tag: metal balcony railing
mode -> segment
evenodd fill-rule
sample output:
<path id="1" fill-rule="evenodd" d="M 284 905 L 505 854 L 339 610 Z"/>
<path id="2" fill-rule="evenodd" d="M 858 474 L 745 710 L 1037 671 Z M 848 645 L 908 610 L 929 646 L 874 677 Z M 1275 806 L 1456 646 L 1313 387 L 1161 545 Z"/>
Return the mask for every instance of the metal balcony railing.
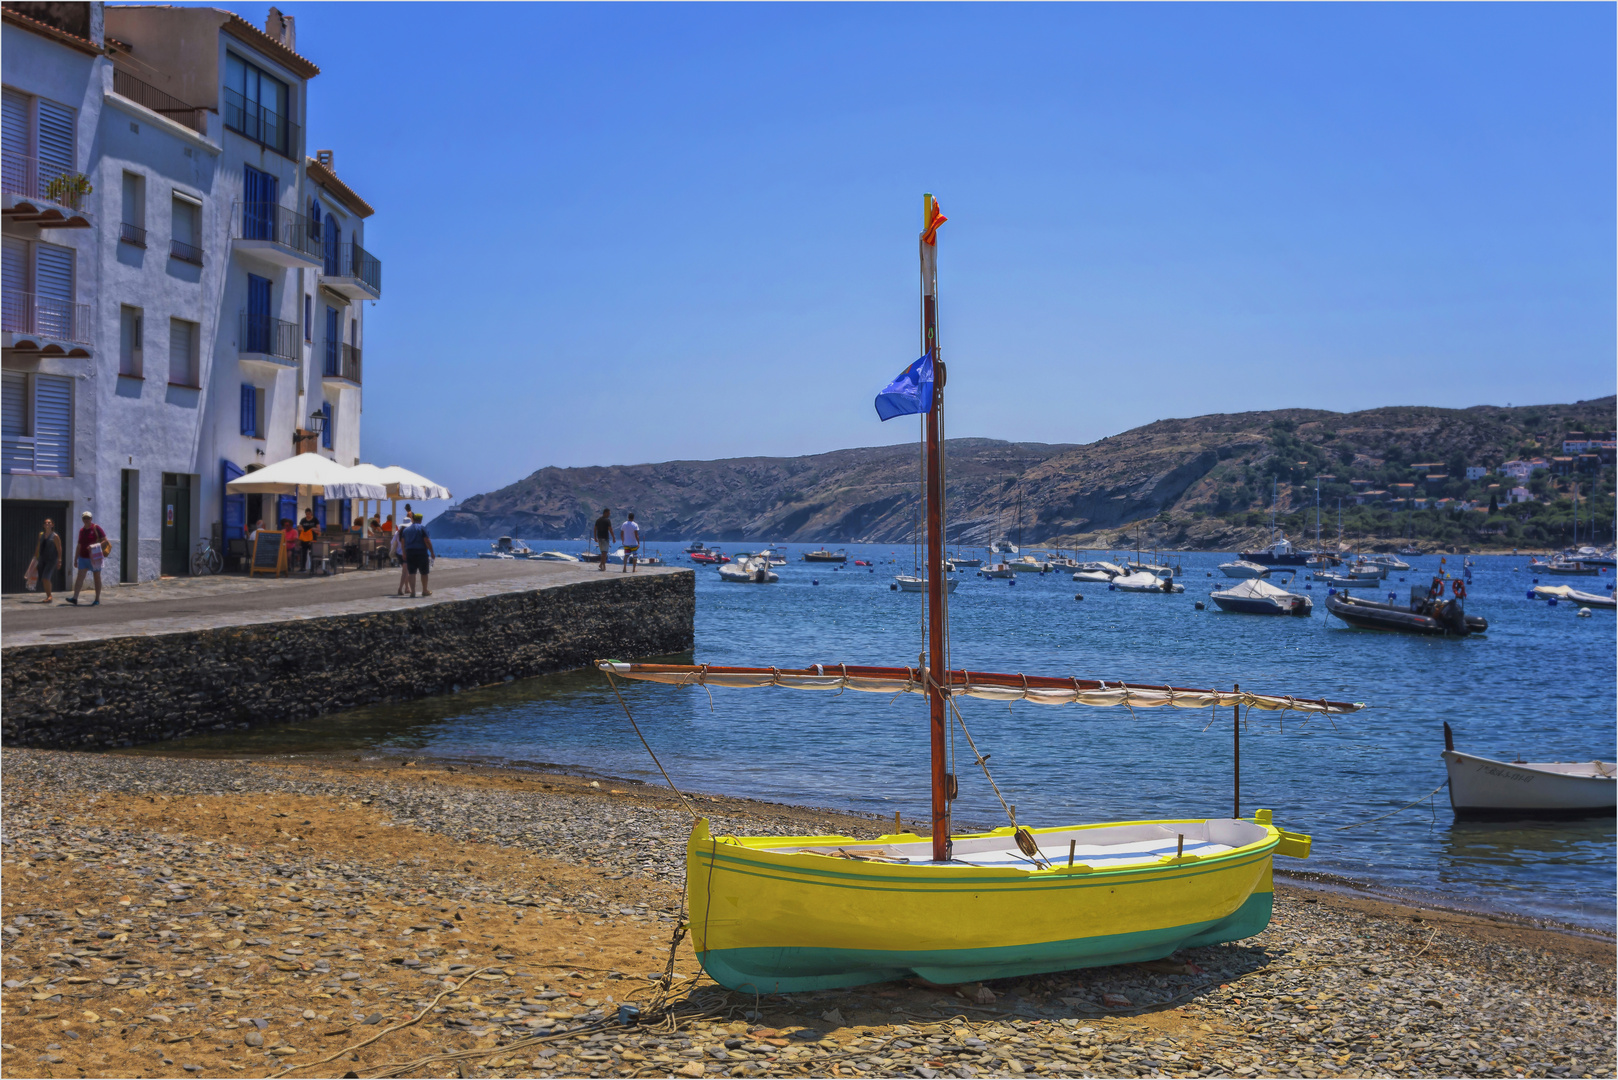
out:
<path id="1" fill-rule="evenodd" d="M 146 248 L 146 230 L 141 227 L 127 223 L 120 223 L 120 241 L 142 248 Z"/>
<path id="2" fill-rule="evenodd" d="M 281 116 L 258 103 L 248 102 L 239 92 L 226 88 L 224 92 L 224 126 L 263 146 L 289 158 L 295 158 L 298 145 L 298 126 L 287 118 Z"/>
<path id="3" fill-rule="evenodd" d="M 92 343 L 92 323 L 89 305 L 40 296 L 30 292 L 15 292 L 7 291 L 0 303 L 0 325 L 4 331 L 35 335 L 85 345 Z"/>
<path id="4" fill-rule="evenodd" d="M 199 266 L 203 265 L 203 252 L 199 247 L 177 240 L 171 240 L 171 257 L 177 260 L 195 264 Z"/>
<path id="5" fill-rule="evenodd" d="M 197 131 L 206 135 L 205 122 L 201 117 L 202 110 L 198 106 L 190 105 L 122 70 L 114 68 L 114 92 Z"/>
<path id="6" fill-rule="evenodd" d="M 75 171 L 65 171 L 58 166 L 42 165 L 38 158 L 10 150 L 0 151 L 0 190 L 32 199 L 42 199 L 76 210 L 80 210 L 90 187 L 88 179 L 82 174 Z"/>
<path id="7" fill-rule="evenodd" d="M 252 203 L 236 202 L 232 208 L 232 236 L 236 239 L 270 241 L 294 250 L 314 260 L 323 260 L 324 256 L 317 230 L 312 236 L 310 221 L 305 215 L 275 203 Z"/>
<path id="8" fill-rule="evenodd" d="M 334 246 L 328 246 L 324 252 L 324 272 L 326 276 L 358 279 L 373 290 L 380 294 L 381 261 L 368 252 L 355 240 Z"/>
<path id="9" fill-rule="evenodd" d="M 299 331 L 296 324 L 270 316 L 243 312 L 241 316 L 239 353 L 267 356 L 287 365 L 296 365 L 300 357 Z"/>
<path id="10" fill-rule="evenodd" d="M 341 342 L 327 341 L 324 355 L 323 375 L 328 378 L 339 378 L 359 385 L 362 381 L 362 353 L 359 347 Z"/>

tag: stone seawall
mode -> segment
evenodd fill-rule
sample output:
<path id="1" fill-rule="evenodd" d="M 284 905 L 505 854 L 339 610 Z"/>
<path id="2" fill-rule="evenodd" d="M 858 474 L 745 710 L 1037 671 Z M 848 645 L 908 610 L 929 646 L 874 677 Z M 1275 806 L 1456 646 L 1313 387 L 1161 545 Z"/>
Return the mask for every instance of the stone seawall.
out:
<path id="1" fill-rule="evenodd" d="M 0 693 L 3 697 L 0 734 L 5 745 L 73 749 L 127 746 L 204 732 L 273 724 L 379 702 L 405 700 L 584 666 L 599 658 L 636 658 L 684 652 L 693 648 L 695 575 L 689 572 L 626 576 L 438 602 L 394 611 L 347 614 L 170 633 L 125 635 L 79 642 L 8 647 L 0 651 Z"/>

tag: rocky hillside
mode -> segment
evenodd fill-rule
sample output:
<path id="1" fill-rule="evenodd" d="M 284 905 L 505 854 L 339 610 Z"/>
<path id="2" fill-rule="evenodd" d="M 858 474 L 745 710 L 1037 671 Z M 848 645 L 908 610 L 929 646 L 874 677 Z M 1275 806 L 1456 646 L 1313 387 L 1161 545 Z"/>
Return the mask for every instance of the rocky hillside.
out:
<path id="1" fill-rule="evenodd" d="M 1313 498 L 1313 476 L 1328 472 L 1344 492 L 1352 475 L 1380 480 L 1412 463 L 1495 464 L 1523 453 L 1554 454 L 1565 431 L 1614 428 L 1615 399 L 1608 398 L 1569 405 L 1448 409 L 1392 407 L 1345 414 L 1318 410 L 1279 410 L 1160 421 L 1088 444 L 1038 444 L 979 439 L 951 440 L 946 444 L 950 542 L 975 545 L 1017 531 L 1020 496 L 1022 537 L 1031 544 L 1093 535 L 1150 519 L 1179 522 L 1180 531 L 1205 543 L 1244 537 L 1252 524 L 1241 519 L 1279 491 L 1282 511 Z M 902 542 L 910 537 L 920 510 L 917 446 L 848 449 L 799 458 L 751 458 L 566 469 L 544 468 L 505 489 L 471 497 L 439 518 L 434 532 L 447 537 L 582 538 L 600 508 L 634 509 L 652 541 Z"/>

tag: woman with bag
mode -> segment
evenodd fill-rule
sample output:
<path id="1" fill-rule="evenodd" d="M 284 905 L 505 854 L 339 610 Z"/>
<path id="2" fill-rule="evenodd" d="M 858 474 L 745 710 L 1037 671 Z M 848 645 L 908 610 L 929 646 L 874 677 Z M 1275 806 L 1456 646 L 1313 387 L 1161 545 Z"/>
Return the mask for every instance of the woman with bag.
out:
<path id="1" fill-rule="evenodd" d="M 49 604 L 53 602 L 54 576 L 61 564 L 61 540 L 54 530 L 54 522 L 48 518 L 44 520 L 42 532 L 38 535 L 29 574 L 44 593 L 44 599 L 39 603 Z"/>
<path id="2" fill-rule="evenodd" d="M 100 604 L 102 585 L 101 573 L 104 559 L 110 553 L 111 543 L 102 528 L 94 522 L 92 512 L 87 510 L 81 514 L 82 522 L 76 546 L 76 563 L 77 571 L 73 595 L 65 601 L 77 607 L 86 572 L 93 574 L 95 599 L 89 607 Z"/>

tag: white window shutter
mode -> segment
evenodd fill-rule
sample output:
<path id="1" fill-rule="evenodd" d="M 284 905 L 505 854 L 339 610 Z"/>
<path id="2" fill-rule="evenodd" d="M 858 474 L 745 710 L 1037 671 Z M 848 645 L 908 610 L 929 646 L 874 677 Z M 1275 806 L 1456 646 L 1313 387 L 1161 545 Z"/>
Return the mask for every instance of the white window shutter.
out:
<path id="1" fill-rule="evenodd" d="M 38 102 L 38 126 L 37 130 L 39 167 L 41 182 L 46 183 L 58 176 L 76 174 L 76 110 L 41 98 Z"/>
<path id="2" fill-rule="evenodd" d="M 0 392 L 0 420 L 4 420 L 0 428 L 6 439 L 22 436 L 28 434 L 27 417 L 27 374 L 22 372 L 4 371 L 3 376 L 3 388 Z"/>
<path id="3" fill-rule="evenodd" d="M 3 246 L 3 280 L 0 280 L 0 286 L 7 294 L 27 293 L 31 292 L 30 283 L 28 241 L 5 236 Z"/>
<path id="4" fill-rule="evenodd" d="M 35 249 L 35 293 L 40 299 L 71 303 L 74 297 L 74 249 L 46 244 L 36 244 Z"/>
<path id="5" fill-rule="evenodd" d="M 72 431 L 73 381 L 70 377 L 40 374 L 35 376 L 34 449 L 35 471 L 44 474 L 64 476 L 72 476 Z"/>

